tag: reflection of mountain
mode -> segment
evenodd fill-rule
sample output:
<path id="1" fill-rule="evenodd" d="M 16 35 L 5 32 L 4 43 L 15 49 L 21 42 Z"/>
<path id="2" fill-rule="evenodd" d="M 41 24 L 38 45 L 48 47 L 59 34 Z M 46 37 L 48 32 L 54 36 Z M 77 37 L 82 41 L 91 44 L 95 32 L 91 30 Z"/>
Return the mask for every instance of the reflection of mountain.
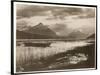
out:
<path id="1" fill-rule="evenodd" d="M 87 35 L 84 33 L 78 30 L 71 32 L 68 36 L 67 38 L 74 39 L 85 39 Z"/>
<path id="2" fill-rule="evenodd" d="M 95 39 L 95 34 L 93 34 L 89 36 L 88 35 L 87 39 Z"/>
<path id="3" fill-rule="evenodd" d="M 39 23 L 39 24 L 33 27 L 28 28 L 27 30 L 22 31 L 18 32 L 20 31 L 17 31 L 17 35 L 18 39 L 23 39 L 21 38 L 26 39 L 48 39 L 57 37 L 56 33 L 54 32 L 46 26 L 45 26 L 41 23 Z"/>

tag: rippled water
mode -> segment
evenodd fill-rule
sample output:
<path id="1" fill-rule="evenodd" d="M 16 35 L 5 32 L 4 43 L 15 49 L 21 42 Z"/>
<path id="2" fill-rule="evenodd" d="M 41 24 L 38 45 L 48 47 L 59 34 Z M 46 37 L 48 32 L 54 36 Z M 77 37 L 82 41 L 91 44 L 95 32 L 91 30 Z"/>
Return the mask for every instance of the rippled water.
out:
<path id="1" fill-rule="evenodd" d="M 82 47 L 92 44 L 86 41 L 72 41 L 70 42 L 66 41 L 68 42 L 62 41 L 58 41 L 56 42 L 52 42 L 49 47 L 29 47 L 21 46 L 17 46 L 16 55 L 16 59 L 17 65 L 20 65 L 26 62 L 26 63 L 30 62 L 30 59 L 33 63 L 34 61 L 31 60 L 38 60 L 42 58 L 46 58 L 60 53 L 66 52 L 70 50 L 73 50 L 78 47 Z M 79 53 L 76 55 L 70 56 L 69 60 L 70 61 L 65 63 L 70 64 L 68 63 L 72 64 L 76 64 L 81 61 L 86 61 L 87 60 L 87 56 L 81 53 Z M 58 65 L 57 63 L 55 63 L 53 64 L 47 67 L 53 67 Z M 69 56 L 64 56 L 66 57 L 62 57 L 56 60 L 60 60 L 64 58 L 66 58 Z M 63 63 L 59 63 L 60 66 L 60 64 L 61 64 Z"/>

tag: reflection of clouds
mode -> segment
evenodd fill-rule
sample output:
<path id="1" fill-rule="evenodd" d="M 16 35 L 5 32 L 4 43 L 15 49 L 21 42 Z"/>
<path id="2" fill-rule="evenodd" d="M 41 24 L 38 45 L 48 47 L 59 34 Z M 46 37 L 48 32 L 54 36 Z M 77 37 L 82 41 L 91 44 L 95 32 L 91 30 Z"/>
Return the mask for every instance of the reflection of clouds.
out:
<path id="1" fill-rule="evenodd" d="M 17 47 L 16 56 L 16 61 L 17 65 L 21 65 L 20 66 L 25 63 L 25 64 L 29 64 L 27 63 L 31 64 L 28 62 L 32 62 L 33 65 L 35 63 L 39 65 L 44 65 L 41 63 L 43 63 L 42 61 L 37 63 L 37 61 L 36 62 L 33 60 L 38 60 L 47 59 L 49 57 L 50 57 L 54 56 L 55 61 L 54 61 L 51 63 L 47 65 L 47 68 L 51 69 L 52 68 L 58 68 L 63 66 L 67 66 L 71 65 L 70 66 L 74 64 L 77 64 L 81 62 L 89 60 L 88 59 L 88 55 L 87 55 L 83 53 L 77 53 L 77 52 L 74 54 L 68 53 L 61 55 L 61 54 L 70 50 L 72 50 L 72 52 L 75 48 L 79 47 L 83 47 L 91 44 L 84 41 L 79 41 L 81 42 L 57 42 L 51 43 L 51 46 L 49 47 L 44 47 L 46 48 L 40 47 L 31 47 L 17 46 L 16 49 Z M 56 59 L 55 56 L 56 54 L 58 57 Z M 20 70 L 23 70 L 23 68 L 21 69 L 20 67 Z M 60 54 L 60 58 L 58 55 Z"/>
<path id="2" fill-rule="evenodd" d="M 25 56 L 27 56 L 27 59 L 32 59 L 30 57 L 31 55 L 33 59 L 39 59 L 43 57 L 45 58 L 46 57 L 61 53 L 66 52 L 70 50 L 73 50 L 78 47 L 83 47 L 91 44 L 92 43 L 88 43 L 84 41 L 79 41 L 81 42 L 59 42 L 51 43 L 50 47 L 44 47 L 46 48 L 38 47 L 29 47 L 17 46 L 17 55 L 18 53 L 17 58 L 18 62 L 22 56 L 22 59 L 25 59 L 24 55 Z M 79 56 L 83 58 L 84 56 L 82 54 L 78 54 L 75 56 Z M 73 56 L 70 60 L 73 61 L 74 61 L 73 57 L 74 59 L 74 57 Z"/>

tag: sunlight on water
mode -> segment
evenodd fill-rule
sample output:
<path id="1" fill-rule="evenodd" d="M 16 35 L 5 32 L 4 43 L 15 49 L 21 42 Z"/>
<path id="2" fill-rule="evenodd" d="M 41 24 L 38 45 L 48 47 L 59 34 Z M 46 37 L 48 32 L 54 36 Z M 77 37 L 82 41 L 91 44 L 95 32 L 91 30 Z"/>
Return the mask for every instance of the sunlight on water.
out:
<path id="1" fill-rule="evenodd" d="M 51 43 L 50 47 L 43 47 L 45 48 L 41 47 L 31 47 L 17 46 L 16 56 L 18 56 L 16 58 L 18 59 L 16 59 L 18 63 L 21 63 L 26 62 L 30 60 L 38 59 L 45 58 L 49 56 L 52 56 L 59 53 L 65 52 L 69 50 L 72 50 L 77 47 L 87 46 L 88 45 L 92 43 L 88 43 L 84 41 L 80 41 L 76 42 L 59 42 Z"/>

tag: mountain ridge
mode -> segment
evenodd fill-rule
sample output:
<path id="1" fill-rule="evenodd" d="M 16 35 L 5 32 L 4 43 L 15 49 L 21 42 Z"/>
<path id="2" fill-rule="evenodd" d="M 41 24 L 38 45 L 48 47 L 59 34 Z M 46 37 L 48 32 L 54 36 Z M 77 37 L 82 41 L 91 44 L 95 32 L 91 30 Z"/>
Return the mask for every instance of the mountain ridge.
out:
<path id="1" fill-rule="evenodd" d="M 95 33 L 92 34 L 87 37 L 87 39 L 95 39 Z"/>
<path id="2" fill-rule="evenodd" d="M 56 34 L 57 33 L 42 23 L 40 23 L 32 27 L 28 27 L 27 29 L 23 30 L 17 30 L 17 39 L 67 39 L 72 40 L 85 39 L 87 38 L 88 34 L 85 33 L 79 30 L 74 30 L 69 33 L 68 36 L 60 36 Z M 67 34 L 67 33 L 66 32 L 66 34 Z"/>
<path id="3" fill-rule="evenodd" d="M 26 30 L 22 31 L 17 30 L 17 35 L 18 39 L 22 38 L 25 39 L 23 38 L 32 39 L 45 39 L 56 38 L 57 36 L 55 32 L 50 29 L 46 26 L 45 26 L 41 23 L 38 24 L 38 25 L 31 27 Z M 22 35 L 23 35 L 23 36 L 22 37 Z"/>

